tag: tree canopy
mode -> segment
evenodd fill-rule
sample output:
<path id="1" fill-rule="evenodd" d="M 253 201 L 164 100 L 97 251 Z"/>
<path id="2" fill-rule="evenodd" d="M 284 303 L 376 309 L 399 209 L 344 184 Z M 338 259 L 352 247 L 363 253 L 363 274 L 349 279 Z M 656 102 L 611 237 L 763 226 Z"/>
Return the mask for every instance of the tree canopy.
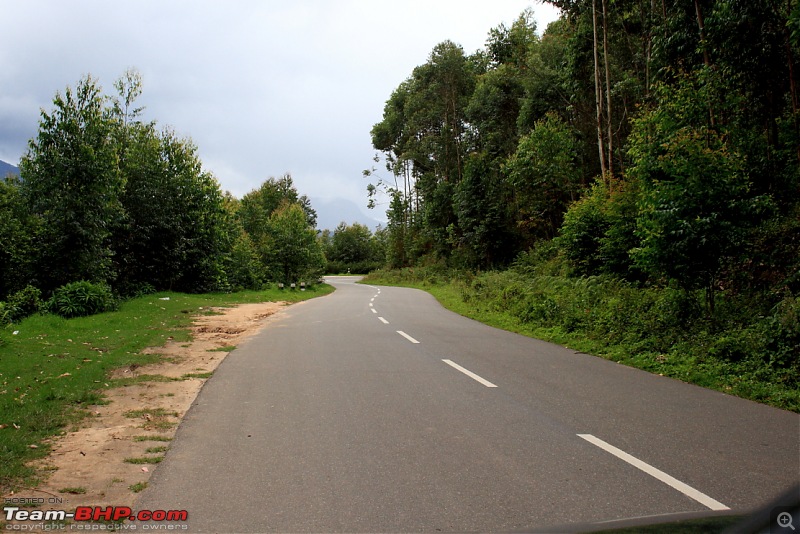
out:
<path id="1" fill-rule="evenodd" d="M 554 237 L 578 275 L 613 274 L 638 282 L 659 283 L 671 280 L 688 289 L 705 287 L 711 308 L 715 289 L 730 285 L 731 273 L 738 271 L 737 282 L 751 287 L 768 274 L 797 290 L 796 261 L 784 262 L 766 248 L 765 228 L 783 235 L 798 217 L 800 194 L 800 126 L 797 59 L 800 51 L 798 3 L 731 0 L 684 0 L 666 3 L 596 0 L 545 0 L 561 9 L 561 18 L 539 34 L 527 10 L 509 27 L 502 25 L 489 30 L 485 48 L 469 56 L 456 44 L 445 40 L 389 96 L 381 120 L 372 128 L 372 141 L 391 176 L 368 186 L 372 203 L 379 194 L 388 195 L 388 265 L 399 266 L 436 262 L 451 266 L 482 269 L 509 265 L 518 254 Z M 364 174 L 374 180 L 382 175 L 373 168 Z"/>
<path id="2" fill-rule="evenodd" d="M 0 180 L 0 300 L 30 286 L 50 297 L 59 286 L 82 281 L 111 287 L 119 295 L 131 295 L 151 290 L 210 291 L 260 287 L 264 282 L 316 277 L 321 272 L 322 252 L 316 240 L 316 215 L 307 196 L 298 194 L 289 175 L 265 180 L 261 187 L 238 200 L 222 192 L 216 178 L 202 166 L 195 143 L 153 123 L 141 122 L 142 108 L 136 103 L 142 92 L 141 75 L 130 69 L 114 83 L 115 95 L 105 95 L 97 80 L 88 75 L 55 96 L 52 110 L 42 110 L 38 132 L 20 163 L 21 178 Z"/>

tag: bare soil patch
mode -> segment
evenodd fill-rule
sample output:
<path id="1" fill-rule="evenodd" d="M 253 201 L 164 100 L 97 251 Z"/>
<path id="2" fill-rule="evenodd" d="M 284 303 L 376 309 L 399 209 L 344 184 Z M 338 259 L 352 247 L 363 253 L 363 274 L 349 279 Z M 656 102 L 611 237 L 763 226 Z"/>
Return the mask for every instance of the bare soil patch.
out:
<path id="1" fill-rule="evenodd" d="M 160 363 L 115 370 L 109 378 L 128 378 L 128 385 L 107 390 L 106 397 L 110 403 L 93 407 L 90 417 L 78 428 L 55 440 L 51 455 L 37 463 L 37 468 L 49 473 L 47 480 L 36 488 L 22 492 L 17 497 L 56 497 L 65 499 L 62 505 L 44 505 L 40 509 L 73 509 L 78 506 L 132 506 L 140 489 L 145 486 L 158 460 L 174 435 L 180 421 L 191 405 L 205 381 L 234 347 L 263 328 L 287 303 L 269 303 L 245 304 L 232 308 L 212 308 L 217 314 L 197 317 L 192 326 L 192 341 L 184 342 L 169 341 L 166 345 L 145 350 L 164 356 Z"/>

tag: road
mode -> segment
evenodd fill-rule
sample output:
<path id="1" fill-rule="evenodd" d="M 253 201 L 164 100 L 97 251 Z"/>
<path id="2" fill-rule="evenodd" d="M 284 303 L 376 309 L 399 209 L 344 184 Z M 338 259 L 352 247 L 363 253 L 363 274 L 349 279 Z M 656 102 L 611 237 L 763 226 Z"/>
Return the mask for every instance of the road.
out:
<path id="1" fill-rule="evenodd" d="M 429 294 L 416 290 L 355 284 L 355 277 L 329 278 L 337 290 L 332 295 L 295 305 L 230 354 L 207 383 L 181 425 L 171 447 L 136 504 L 138 509 L 188 510 L 192 532 L 355 532 L 516 531 L 545 526 L 718 509 L 751 510 L 800 480 L 800 416 L 627 367 L 554 345 L 488 327 L 444 310 Z"/>

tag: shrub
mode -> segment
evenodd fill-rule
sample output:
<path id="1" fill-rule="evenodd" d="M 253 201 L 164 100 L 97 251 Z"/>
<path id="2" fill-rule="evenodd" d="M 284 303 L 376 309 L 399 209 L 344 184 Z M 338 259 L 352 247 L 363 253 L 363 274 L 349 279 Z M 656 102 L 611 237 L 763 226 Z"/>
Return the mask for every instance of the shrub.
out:
<path id="1" fill-rule="evenodd" d="M 124 283 L 115 285 L 114 290 L 116 294 L 124 298 L 137 298 L 155 293 L 157 290 L 150 282 L 125 282 Z"/>
<path id="2" fill-rule="evenodd" d="M 9 316 L 8 318 L 10 322 L 17 322 L 40 311 L 42 307 L 41 296 L 41 291 L 33 286 L 29 285 L 23 289 L 9 296 L 6 305 L 6 310 Z"/>
<path id="3" fill-rule="evenodd" d="M 0 301 L 0 326 L 6 325 L 11 322 L 11 311 L 9 306 L 4 302 Z"/>
<path id="4" fill-rule="evenodd" d="M 66 318 L 91 315 L 111 310 L 116 307 L 116 302 L 109 287 L 104 284 L 97 284 L 86 281 L 79 281 L 64 285 L 56 290 L 48 303 L 48 311 Z"/>
<path id="5" fill-rule="evenodd" d="M 800 371 L 800 299 L 792 297 L 786 297 L 773 308 L 771 315 L 765 318 L 761 324 L 765 349 L 763 353 L 764 358 L 768 360 L 771 367 L 776 368 L 792 369 L 796 371 Z"/>

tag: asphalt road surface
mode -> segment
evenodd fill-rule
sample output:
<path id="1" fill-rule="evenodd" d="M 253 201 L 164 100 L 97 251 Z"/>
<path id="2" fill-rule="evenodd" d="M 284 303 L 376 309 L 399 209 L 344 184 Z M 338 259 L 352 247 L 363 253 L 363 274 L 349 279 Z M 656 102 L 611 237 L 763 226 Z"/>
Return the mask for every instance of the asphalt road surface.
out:
<path id="1" fill-rule="evenodd" d="M 355 284 L 354 276 L 327 279 L 338 289 L 334 294 L 295 305 L 228 356 L 205 386 L 180 427 L 170 449 L 137 502 L 137 510 L 187 510 L 191 532 L 356 532 L 517 531 L 546 526 L 725 509 L 750 511 L 800 480 L 800 416 L 634 369 L 565 348 L 484 326 L 443 309 L 429 294 L 416 290 Z"/>

